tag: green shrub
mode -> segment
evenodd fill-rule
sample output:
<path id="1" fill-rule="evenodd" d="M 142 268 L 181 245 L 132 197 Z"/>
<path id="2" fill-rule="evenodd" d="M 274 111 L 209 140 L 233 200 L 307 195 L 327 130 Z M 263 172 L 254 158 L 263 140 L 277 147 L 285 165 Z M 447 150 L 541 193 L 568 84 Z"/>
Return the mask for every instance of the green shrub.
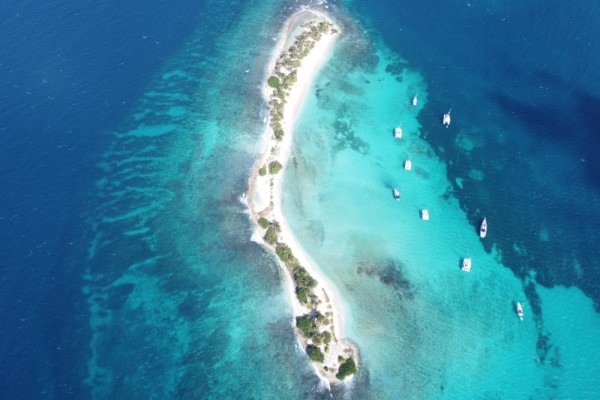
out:
<path id="1" fill-rule="evenodd" d="M 317 286 L 317 281 L 309 275 L 305 268 L 301 266 L 296 266 L 293 271 L 293 276 L 296 283 L 299 287 L 309 288 L 313 288 Z"/>
<path id="2" fill-rule="evenodd" d="M 308 295 L 306 288 L 296 287 L 296 295 L 301 304 L 306 304 L 308 300 Z"/>
<path id="3" fill-rule="evenodd" d="M 265 176 L 267 174 L 267 170 L 266 165 L 263 165 L 259 170 L 259 175 L 261 176 Z"/>
<path id="4" fill-rule="evenodd" d="M 281 141 L 284 135 L 284 132 L 282 128 L 278 127 L 279 128 L 274 128 L 274 135 L 276 139 L 276 140 Z"/>
<path id="5" fill-rule="evenodd" d="M 260 219 L 259 217 L 258 223 L 262 228 L 267 229 L 271 224 L 266 218 L 262 217 Z"/>
<path id="6" fill-rule="evenodd" d="M 354 374 L 357 370 L 356 365 L 352 357 L 350 357 L 341 364 L 336 375 L 337 378 L 341 380 L 345 379 L 348 376 Z"/>
<path id="7" fill-rule="evenodd" d="M 323 343 L 327 345 L 331 340 L 331 333 L 328 331 L 324 331 L 320 333 L 318 333 L 313 335 L 312 339 L 314 343 L 319 344 Z M 317 325 L 321 325 L 320 321 L 316 320 Z"/>
<path id="8" fill-rule="evenodd" d="M 277 161 L 273 161 L 271 162 L 270 162 L 268 167 L 269 169 L 269 173 L 275 175 L 273 174 L 277 174 L 283 167 L 282 164 Z"/>
<path id="9" fill-rule="evenodd" d="M 278 77 L 276 76 L 270 76 L 268 80 L 268 85 L 273 88 L 277 89 L 281 84 L 281 83 Z"/>
<path id="10" fill-rule="evenodd" d="M 286 264 L 290 264 L 294 265 L 297 264 L 297 261 L 293 255 L 292 250 L 285 243 L 281 243 L 277 245 L 276 250 L 276 255 Z M 301 285 L 297 285 L 302 287 L 304 287 Z"/>
<path id="11" fill-rule="evenodd" d="M 296 324 L 297 328 L 301 331 L 306 338 L 311 338 L 312 334 L 316 333 L 318 328 L 314 319 L 308 314 L 296 318 Z"/>
<path id="12" fill-rule="evenodd" d="M 279 231 L 279 226 L 275 224 L 269 226 L 265 234 L 264 238 L 265 242 L 269 243 L 269 244 L 273 245 L 278 241 Z"/>
<path id="13" fill-rule="evenodd" d="M 313 361 L 322 363 L 324 360 L 324 355 L 320 349 L 319 347 L 312 345 L 308 345 L 306 349 L 306 351 L 310 359 Z"/>

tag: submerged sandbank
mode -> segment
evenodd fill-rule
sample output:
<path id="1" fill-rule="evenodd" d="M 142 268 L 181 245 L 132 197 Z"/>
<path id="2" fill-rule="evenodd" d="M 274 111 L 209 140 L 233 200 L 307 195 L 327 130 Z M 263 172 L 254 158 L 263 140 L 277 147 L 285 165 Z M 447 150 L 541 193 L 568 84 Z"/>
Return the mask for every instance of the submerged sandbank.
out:
<path id="1" fill-rule="evenodd" d="M 295 295 L 292 300 L 294 317 L 321 316 L 320 320 L 325 322 L 319 326 L 317 335 L 306 336 L 297 328 L 297 336 L 303 348 L 314 346 L 319 347 L 323 362 L 313 362 L 320 376 L 330 382 L 338 382 L 337 374 L 341 363 L 351 359 L 356 363 L 358 354 L 355 346 L 343 338 L 343 311 L 326 279 L 298 241 L 286 222 L 282 208 L 282 193 L 284 181 L 284 170 L 291 153 L 293 127 L 306 98 L 306 94 L 317 72 L 328 58 L 340 30 L 325 14 L 313 11 L 301 11 L 291 16 L 285 24 L 268 67 L 268 73 L 263 88 L 263 95 L 270 106 L 270 125 L 264 133 L 261 155 L 254 166 L 247 195 L 248 202 L 252 217 L 260 236 L 276 232 L 277 239 L 264 244 L 276 252 Z M 317 282 L 308 289 L 308 301 L 300 280 L 304 280 L 302 269 Z M 286 66 L 285 58 L 295 50 L 303 54 L 298 65 Z M 279 163 L 281 170 L 273 175 L 266 167 L 273 162 Z M 293 254 L 291 262 L 284 262 L 287 257 L 280 251 L 287 246 Z M 310 43 L 310 29 L 315 41 L 307 47 L 302 47 L 305 35 Z M 325 331 L 332 334 L 331 340 L 321 340 Z M 267 84 L 267 78 L 280 77 Z M 264 218 L 262 226 L 257 223 L 260 218 Z M 285 85 L 285 89 L 281 89 L 280 85 Z"/>

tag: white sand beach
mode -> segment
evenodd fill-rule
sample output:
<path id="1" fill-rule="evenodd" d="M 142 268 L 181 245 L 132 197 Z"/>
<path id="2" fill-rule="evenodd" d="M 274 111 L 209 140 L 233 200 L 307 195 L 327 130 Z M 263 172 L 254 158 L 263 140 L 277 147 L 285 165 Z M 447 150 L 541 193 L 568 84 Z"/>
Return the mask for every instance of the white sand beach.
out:
<path id="1" fill-rule="evenodd" d="M 331 33 L 324 34 L 307 56 L 301 61 L 301 65 L 297 70 L 297 79 L 288 96 L 284 111 L 283 128 L 285 133 L 281 141 L 276 140 L 270 127 L 267 127 L 263 140 L 262 155 L 257 161 L 254 168 L 247 197 L 254 222 L 261 216 L 279 223 L 281 228 L 280 240 L 289 246 L 300 263 L 319 284 L 314 293 L 323 301 L 316 309 L 324 315 L 328 312 L 332 313 L 334 335 L 337 341 L 331 341 L 329 353 L 325 353 L 325 362 L 321 365 L 314 363 L 319 375 L 329 381 L 337 381 L 335 374 L 339 365 L 338 354 L 347 357 L 351 355 L 357 361 L 357 352 L 354 346 L 343 338 L 343 309 L 336 299 L 335 292 L 328 281 L 298 241 L 286 221 L 282 207 L 282 194 L 284 182 L 284 170 L 275 175 L 259 176 L 258 169 L 272 161 L 276 160 L 285 167 L 290 157 L 294 127 L 296 119 L 304 104 L 308 90 L 319 70 L 329 58 L 336 40 L 340 33 Z M 293 15 L 287 22 L 281 34 L 269 65 L 268 76 L 272 74 L 277 59 L 288 44 L 290 37 L 301 22 L 318 19 L 332 22 L 325 14 L 312 11 L 303 11 Z M 310 311 L 296 299 L 293 289 L 291 292 L 294 316 L 303 315 Z M 267 102 L 272 90 L 265 82 L 263 89 L 264 96 Z M 288 270 L 284 267 L 291 288 L 296 287 Z M 307 341 L 299 334 L 300 343 L 305 347 Z M 265 230 L 256 225 L 261 238 Z M 329 366 L 329 371 L 324 371 L 323 366 Z M 340 31 L 339 27 L 335 26 L 336 31 Z"/>

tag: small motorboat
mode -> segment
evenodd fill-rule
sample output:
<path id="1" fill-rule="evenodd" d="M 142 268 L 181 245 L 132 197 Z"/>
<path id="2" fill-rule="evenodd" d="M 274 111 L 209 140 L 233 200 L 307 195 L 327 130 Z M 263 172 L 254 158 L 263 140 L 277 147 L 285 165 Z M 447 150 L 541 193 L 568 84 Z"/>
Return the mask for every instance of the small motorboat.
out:
<path id="1" fill-rule="evenodd" d="M 411 160 L 406 160 L 404 165 L 404 169 L 410 171 L 412 168 L 412 164 Z"/>
<path id="2" fill-rule="evenodd" d="M 480 237 L 481 238 L 485 238 L 487 234 L 487 221 L 485 217 L 484 218 L 480 227 L 480 233 L 479 231 Z"/>
<path id="3" fill-rule="evenodd" d="M 429 220 L 429 214 L 427 209 L 422 209 L 421 212 L 421 216 L 422 220 L 426 220 L 425 221 Z"/>
<path id="4" fill-rule="evenodd" d="M 462 270 L 466 272 L 470 272 L 471 268 L 471 258 L 464 258 L 463 261 L 462 266 Z"/>
<path id="5" fill-rule="evenodd" d="M 520 302 L 517 302 L 516 305 L 517 309 L 517 313 L 520 320 L 523 321 L 524 319 L 524 313 L 522 305 Z"/>
<path id="6" fill-rule="evenodd" d="M 398 188 L 394 188 L 393 191 L 394 198 L 398 201 L 400 200 L 400 193 Z"/>

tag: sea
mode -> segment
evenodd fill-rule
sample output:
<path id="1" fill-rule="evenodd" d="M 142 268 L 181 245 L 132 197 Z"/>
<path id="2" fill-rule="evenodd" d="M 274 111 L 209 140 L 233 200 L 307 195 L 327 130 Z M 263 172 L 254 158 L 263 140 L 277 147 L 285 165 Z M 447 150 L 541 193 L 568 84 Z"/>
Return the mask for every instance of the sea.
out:
<path id="1" fill-rule="evenodd" d="M 600 391 L 600 171 L 597 118 L 600 108 L 600 3 L 490 0 L 403 1 L 383 0 L 140 1 L 6 0 L 0 7 L 0 399 L 596 399 Z M 327 12 L 344 32 L 312 85 L 295 127 L 293 153 L 285 173 L 283 211 L 298 239 L 328 281 L 344 309 L 345 335 L 360 349 L 359 373 L 345 384 L 331 387 L 321 382 L 294 336 L 290 288 L 273 255 L 252 240 L 254 230 L 243 195 L 266 128 L 268 111 L 261 95 L 267 65 L 284 22 L 293 12 L 308 8 Z M 484 216 L 489 227 L 486 239 L 480 239 L 477 232 Z M 472 258 L 471 273 L 460 271 L 463 258 Z M 442 126 L 442 114 L 451 112 L 451 126 Z M 516 302 L 523 304 L 524 321 L 518 319 Z M 401 140 L 392 135 L 397 125 L 404 131 Z M 400 201 L 393 199 L 392 188 L 400 189 Z M 421 220 L 422 209 L 429 210 L 430 220 Z"/>

